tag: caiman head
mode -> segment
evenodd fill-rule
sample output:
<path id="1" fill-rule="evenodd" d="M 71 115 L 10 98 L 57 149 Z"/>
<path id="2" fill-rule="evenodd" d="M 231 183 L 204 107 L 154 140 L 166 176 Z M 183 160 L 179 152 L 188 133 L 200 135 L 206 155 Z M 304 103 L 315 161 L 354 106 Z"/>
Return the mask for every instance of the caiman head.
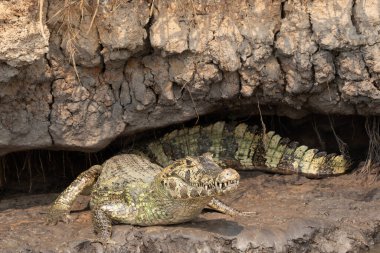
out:
<path id="1" fill-rule="evenodd" d="M 228 168 L 229 169 L 223 169 L 212 160 L 212 155 L 208 153 L 204 154 L 204 155 L 196 157 L 191 156 L 177 160 L 170 165 L 164 168 L 155 178 L 155 182 L 162 188 L 172 197 L 176 199 L 185 199 L 211 197 L 225 194 L 237 189 L 240 177 L 236 170 Z"/>

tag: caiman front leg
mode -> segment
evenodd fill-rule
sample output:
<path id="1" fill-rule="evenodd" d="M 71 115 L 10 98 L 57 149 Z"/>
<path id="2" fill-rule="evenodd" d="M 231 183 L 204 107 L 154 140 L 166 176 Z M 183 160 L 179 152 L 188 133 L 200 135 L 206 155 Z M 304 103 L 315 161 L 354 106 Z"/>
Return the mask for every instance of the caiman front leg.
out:
<path id="1" fill-rule="evenodd" d="M 120 222 L 125 224 L 129 224 L 134 223 L 137 215 L 137 211 L 135 207 L 128 205 L 128 203 L 121 199 L 113 199 L 109 201 L 104 202 L 93 208 L 93 219 L 94 231 L 98 238 L 100 242 L 105 243 L 114 243 L 111 239 L 112 229 L 112 221 Z"/>
<path id="2" fill-rule="evenodd" d="M 256 214 L 256 212 L 242 212 L 231 207 L 219 200 L 215 198 L 211 198 L 213 199 L 208 203 L 208 207 L 219 212 L 232 216 L 251 216 Z"/>
<path id="3" fill-rule="evenodd" d="M 105 242 L 110 239 L 112 231 L 112 220 L 109 214 L 104 208 L 95 208 L 93 211 L 93 223 L 94 231 L 97 236 L 101 242 Z"/>
<path id="4" fill-rule="evenodd" d="M 84 189 L 92 186 L 96 181 L 102 170 L 102 166 L 98 165 L 94 165 L 89 169 L 83 172 L 62 192 L 58 197 L 50 208 L 47 219 L 47 223 L 55 225 L 60 221 L 67 222 L 70 220 L 69 215 L 71 206 L 77 197 Z"/>

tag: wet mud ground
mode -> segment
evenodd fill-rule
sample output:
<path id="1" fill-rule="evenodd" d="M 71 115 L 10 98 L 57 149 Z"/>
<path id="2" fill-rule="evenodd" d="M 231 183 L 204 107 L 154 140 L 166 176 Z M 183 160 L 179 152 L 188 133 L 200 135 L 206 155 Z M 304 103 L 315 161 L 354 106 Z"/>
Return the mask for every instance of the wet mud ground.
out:
<path id="1" fill-rule="evenodd" d="M 0 201 L 0 252 L 366 252 L 380 242 L 380 182 L 369 184 L 352 174 L 319 180 L 313 180 L 298 176 L 274 175 L 255 172 L 244 172 L 240 187 L 237 192 L 223 199 L 232 206 L 241 210 L 257 212 L 251 217 L 231 217 L 207 210 L 192 222 L 170 226 L 138 227 L 127 225 L 114 225 L 112 238 L 118 244 L 105 246 L 92 241 L 95 237 L 92 231 L 90 210 L 86 209 L 88 196 L 81 196 L 75 205 L 72 215 L 73 221 L 68 224 L 60 223 L 55 226 L 44 226 L 48 206 L 56 197 L 57 193 L 33 195 L 10 196 Z"/>

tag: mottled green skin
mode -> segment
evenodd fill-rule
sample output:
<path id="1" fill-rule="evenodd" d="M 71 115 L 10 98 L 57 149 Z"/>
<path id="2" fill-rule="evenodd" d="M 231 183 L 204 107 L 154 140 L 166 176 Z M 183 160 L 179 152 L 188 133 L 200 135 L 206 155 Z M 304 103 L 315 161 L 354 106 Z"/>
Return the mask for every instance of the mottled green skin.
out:
<path id="1" fill-rule="evenodd" d="M 220 202 L 214 197 L 235 190 L 239 181 L 239 175 L 234 169 L 248 170 L 253 169 L 258 169 L 287 174 L 294 173 L 302 174 L 311 177 L 319 177 L 342 174 L 347 170 L 349 163 L 345 156 L 332 154 L 328 155 L 324 152 L 309 148 L 270 132 L 264 134 L 255 126 L 251 127 L 245 124 L 236 125 L 219 122 L 205 127 L 198 126 L 174 131 L 157 140 L 147 143 L 141 150 L 144 155 L 128 154 L 124 154 L 112 157 L 102 165 L 96 165 L 81 174 L 56 200 L 50 210 L 49 221 L 55 223 L 60 220 L 66 220 L 73 202 L 79 194 L 89 187 L 93 187 L 90 204 L 93 214 L 94 230 L 102 240 L 107 240 L 111 237 L 112 222 L 117 222 L 144 226 L 181 223 L 195 218 L 202 210 L 206 206 L 231 215 L 244 215 L 250 213 L 242 213 Z M 223 171 L 221 167 L 229 168 Z M 149 156 L 153 163 L 145 156 Z"/>
<path id="2" fill-rule="evenodd" d="M 284 174 L 301 174 L 309 177 L 316 178 L 342 174 L 347 171 L 349 164 L 348 158 L 342 155 L 327 154 L 292 141 L 287 138 L 283 138 L 271 131 L 264 134 L 257 126 L 250 126 L 244 123 L 238 124 L 234 124 L 222 122 L 218 122 L 207 126 L 198 126 L 176 130 L 167 134 L 161 138 L 149 143 L 143 148 L 143 152 L 147 154 L 151 159 L 159 164 L 164 166 L 179 158 L 187 156 L 197 156 L 210 151 L 214 156 L 214 161 L 218 163 L 221 167 L 230 167 L 239 170 L 252 170 L 256 169 L 274 172 Z"/>
<path id="3" fill-rule="evenodd" d="M 132 154 L 123 154 L 112 157 L 102 165 L 97 165 L 82 173 L 57 199 L 52 206 L 49 213 L 49 222 L 54 223 L 67 218 L 73 202 L 80 193 L 87 187 L 92 187 L 90 205 L 93 215 L 94 229 L 100 239 L 106 241 L 111 237 L 112 222 L 144 226 L 174 224 L 188 221 L 195 218 L 206 206 L 231 215 L 244 215 L 250 213 L 242 213 L 227 206 L 213 197 L 233 191 L 237 188 L 239 181 L 239 174 L 233 169 L 222 169 L 213 161 L 211 156 L 207 154 L 197 157 L 187 157 L 176 161 L 164 168 L 150 162 L 146 156 Z"/>

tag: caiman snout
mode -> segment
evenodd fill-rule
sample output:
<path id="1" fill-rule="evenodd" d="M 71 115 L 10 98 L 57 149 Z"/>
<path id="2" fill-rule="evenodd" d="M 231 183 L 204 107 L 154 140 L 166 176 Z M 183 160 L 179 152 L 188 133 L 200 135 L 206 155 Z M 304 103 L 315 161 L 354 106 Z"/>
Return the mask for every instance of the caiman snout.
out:
<path id="1" fill-rule="evenodd" d="M 216 191 L 218 195 L 227 193 L 237 189 L 237 188 L 239 184 L 240 176 L 236 170 L 232 169 L 229 168 L 222 171 L 217 177 L 215 183 L 216 187 Z"/>
<path id="2" fill-rule="evenodd" d="M 217 178 L 217 182 L 224 183 L 228 181 L 233 181 L 240 180 L 240 176 L 236 170 L 229 168 L 228 169 L 224 169 L 218 176 Z"/>

